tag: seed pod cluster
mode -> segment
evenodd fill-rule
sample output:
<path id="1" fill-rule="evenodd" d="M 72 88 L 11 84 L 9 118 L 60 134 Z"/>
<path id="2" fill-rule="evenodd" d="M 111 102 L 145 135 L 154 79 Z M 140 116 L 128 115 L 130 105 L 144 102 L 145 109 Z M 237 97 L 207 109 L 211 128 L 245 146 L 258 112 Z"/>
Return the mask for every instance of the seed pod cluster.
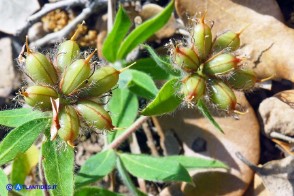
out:
<path id="1" fill-rule="evenodd" d="M 56 107 L 51 102 L 59 97 L 59 107 L 55 121 L 55 130 L 58 129 L 57 134 L 55 131 L 55 136 L 58 135 L 72 147 L 79 134 L 82 125 L 101 130 L 114 130 L 112 119 L 101 103 L 103 103 L 102 97 L 105 97 L 105 93 L 109 92 L 117 83 L 121 72 L 110 66 L 101 67 L 95 70 L 90 61 L 96 52 L 96 50 L 89 55 L 85 59 L 79 58 L 80 48 L 75 40 L 77 33 L 70 39 L 64 42 L 59 45 L 56 56 L 52 58 L 55 61 L 52 61 L 42 53 L 31 50 L 28 45 L 28 39 L 26 42 L 26 47 L 24 71 L 28 78 L 28 87 L 21 90 L 20 95 L 22 95 L 25 103 L 33 107 L 42 111 L 56 111 Z"/>
<path id="2" fill-rule="evenodd" d="M 180 93 L 183 95 L 185 101 L 193 105 L 197 104 L 199 99 L 205 98 L 220 110 L 223 110 L 229 113 L 236 112 L 237 101 L 234 90 L 245 91 L 252 89 L 257 81 L 258 81 L 254 72 L 248 68 L 244 68 L 240 58 L 236 57 L 235 51 L 240 47 L 240 33 L 235 33 L 231 31 L 226 32 L 217 36 L 213 39 L 211 31 L 211 26 L 205 20 L 205 15 L 199 19 L 196 19 L 196 24 L 189 30 L 190 34 L 188 43 L 177 43 L 177 45 L 172 47 L 171 54 L 171 59 L 176 68 L 181 70 L 183 76 Z"/>

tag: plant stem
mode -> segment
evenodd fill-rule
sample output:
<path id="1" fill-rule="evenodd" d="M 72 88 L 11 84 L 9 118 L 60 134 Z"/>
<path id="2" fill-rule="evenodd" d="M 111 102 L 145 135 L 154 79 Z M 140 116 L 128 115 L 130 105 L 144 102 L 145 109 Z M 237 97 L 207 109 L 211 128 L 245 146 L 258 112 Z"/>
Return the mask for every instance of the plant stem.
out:
<path id="1" fill-rule="evenodd" d="M 105 150 L 110 149 L 115 149 L 123 142 L 134 132 L 146 121 L 151 117 L 146 116 L 142 116 L 139 118 L 127 129 L 117 138 L 105 148 Z"/>
<path id="2" fill-rule="evenodd" d="M 127 173 L 125 168 L 122 162 L 119 157 L 117 159 L 116 166 L 121 178 L 123 182 L 128 188 L 130 192 L 130 195 L 138 196 L 137 190 L 130 177 L 128 173 Z"/>

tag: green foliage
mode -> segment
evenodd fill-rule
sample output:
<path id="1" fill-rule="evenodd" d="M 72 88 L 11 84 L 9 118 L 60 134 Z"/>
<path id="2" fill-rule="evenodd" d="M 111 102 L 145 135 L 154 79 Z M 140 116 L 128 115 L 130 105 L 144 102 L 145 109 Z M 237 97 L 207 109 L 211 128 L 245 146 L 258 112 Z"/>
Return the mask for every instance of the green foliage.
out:
<path id="1" fill-rule="evenodd" d="M 145 58 L 139 59 L 137 60 L 135 65 L 134 65 L 130 68 L 133 69 L 143 72 L 147 74 L 154 80 L 165 80 L 170 78 L 172 76 L 165 71 L 165 70 L 158 66 L 158 65 L 155 60 L 152 60 L 154 59 L 147 57 L 149 58 Z"/>
<path id="2" fill-rule="evenodd" d="M 14 129 L 4 138 L 0 144 L 0 165 L 2 165 L 10 161 L 15 158 L 18 154 L 23 153 L 30 147 L 39 135 L 41 132 L 45 130 L 48 124 L 48 119 L 46 118 L 42 118 L 44 119 L 36 119 L 28 122 Z"/>
<path id="3" fill-rule="evenodd" d="M 45 114 L 44 113 L 39 111 L 33 110 L 30 108 L 20 108 L 18 109 L 8 110 L 0 111 L 0 124 L 9 127 L 17 127 L 25 123 L 33 120 L 36 119 L 44 117 Z"/>
<path id="4" fill-rule="evenodd" d="M 167 156 L 162 158 L 164 163 L 165 160 L 169 160 L 175 161 L 181 164 L 184 168 L 188 169 L 192 169 L 209 168 L 228 168 L 228 166 L 221 162 L 217 160 L 194 157 L 182 156 L 178 155 L 180 156 Z"/>
<path id="5" fill-rule="evenodd" d="M 108 105 L 108 108 L 111 112 L 111 117 L 113 120 L 113 124 L 118 127 L 123 128 L 125 128 L 129 126 L 133 123 L 136 118 L 138 111 L 139 104 L 138 103 L 138 98 L 131 92 L 127 89 L 118 89 L 120 88 L 113 90 L 113 95 Z M 108 141 L 110 142 L 112 141 L 120 135 L 124 130 L 122 129 L 123 130 L 118 130 L 114 132 L 108 133 Z"/>
<path id="6" fill-rule="evenodd" d="M 112 171 L 115 165 L 116 161 L 116 155 L 114 151 L 112 149 L 102 152 L 90 157 L 82 166 L 75 179 L 75 184 L 76 188 L 86 185 L 92 182 L 94 182 L 102 178 L 110 172 Z"/>
<path id="7" fill-rule="evenodd" d="M 140 25 L 129 34 L 124 40 L 120 46 L 120 47 L 117 54 L 117 60 L 119 60 L 123 59 L 136 47 L 140 44 L 144 42 L 156 32 L 166 24 L 170 17 L 172 12 L 173 12 L 173 8 L 174 0 L 172 0 L 169 4 L 161 13 L 154 17 L 146 21 Z"/>
<path id="8" fill-rule="evenodd" d="M 53 141 L 48 140 L 43 143 L 42 148 L 42 156 L 43 158 L 42 163 L 47 183 L 51 185 L 57 185 L 57 189 L 51 189 L 50 194 L 54 196 L 65 195 L 73 195 L 74 189 L 74 161 L 74 153 L 73 149 L 69 146 L 62 143 L 60 139 L 57 139 Z"/>
<path id="9" fill-rule="evenodd" d="M 0 111 L 0 124 L 10 127 L 15 127 L 3 140 L 0 144 L 0 166 L 14 159 L 12 171 L 10 178 L 12 183 L 24 183 L 25 178 L 38 161 L 39 154 L 33 143 L 43 131 L 46 131 L 41 151 L 42 161 L 39 169 L 43 171 L 47 184 L 57 185 L 57 189 L 49 190 L 51 195 L 73 195 L 77 196 L 90 195 L 121 195 L 116 193 L 96 187 L 86 186 L 100 180 L 116 168 L 122 180 L 126 185 L 132 195 L 145 195 L 136 188 L 129 174 L 146 180 L 155 181 L 171 182 L 175 181 L 192 182 L 187 169 L 216 168 L 228 168 L 222 162 L 215 160 L 181 156 L 157 157 L 119 152 L 114 149 L 108 149 L 90 157 L 81 167 L 79 172 L 74 176 L 74 157 L 73 140 L 78 136 L 80 125 L 78 115 L 87 123 L 94 125 L 107 121 L 110 131 L 114 126 L 122 129 L 107 134 L 107 142 L 112 142 L 125 131 L 124 129 L 132 125 L 138 115 L 139 105 L 139 97 L 149 100 L 154 99 L 140 113 L 147 116 L 158 115 L 173 112 L 183 102 L 184 98 L 180 89 L 183 82 L 182 77 L 193 73 L 182 74 L 183 70 L 175 69 L 173 63 L 169 58 L 158 56 L 154 49 L 147 45 L 143 45 L 151 57 L 137 60 L 135 65 L 130 70 L 120 71 L 110 67 L 116 74 L 110 85 L 106 77 L 99 77 L 96 82 L 89 82 L 95 73 L 90 76 L 91 68 L 89 61 L 92 56 L 84 60 L 71 57 L 62 62 L 62 73 L 57 76 L 55 72 L 56 65 L 46 62 L 50 68 L 54 68 L 48 78 L 53 80 L 48 88 L 56 89 L 61 88 L 61 92 L 56 92 L 56 96 L 61 98 L 60 112 L 66 107 L 71 105 L 75 118 L 68 115 L 60 119 L 61 113 L 56 114 L 61 126 L 65 118 L 77 123 L 74 138 L 71 127 L 66 133 L 69 139 L 60 138 L 60 128 L 58 137 L 54 141 L 49 140 L 49 124 L 52 112 L 41 112 L 26 108 L 4 111 Z M 167 23 L 173 11 L 174 0 L 172 0 L 161 13 L 141 24 L 128 34 L 132 24 L 125 10 L 120 5 L 112 30 L 107 37 L 102 48 L 103 54 L 107 61 L 116 64 L 128 64 L 126 57 L 134 49 L 144 42 Z M 210 113 L 202 98 L 202 93 L 200 99 L 194 103 L 198 108 L 213 124 L 218 130 L 222 130 Z M 95 97 L 95 101 L 103 101 L 104 97 L 109 95 L 109 90 L 116 85 L 119 77 L 119 87 L 112 90 L 112 96 L 107 105 L 108 112 L 98 103 L 89 104 L 87 99 Z M 6 196 L 8 191 L 4 188 L 8 181 L 4 173 L 0 169 L 0 194 Z M 31 72 L 40 74 L 34 82 L 38 84 L 43 79 L 41 71 L 36 69 L 34 63 L 29 63 Z M 40 190 L 20 192 L 23 195 L 40 195 Z M 72 67 L 67 69 L 67 63 L 74 60 L 78 64 L 79 70 Z M 158 90 L 155 80 L 169 80 Z M 47 105 L 51 109 L 51 95 L 47 95 Z M 87 103 L 87 110 L 85 114 L 80 106 Z M 193 49 L 189 48 L 189 56 L 195 55 Z M 72 52 L 76 55 L 80 49 L 76 47 Z M 30 92 L 26 91 L 21 93 L 24 97 Z M 74 79 L 72 75 L 76 75 L 79 80 Z M 53 117 L 53 124 L 58 124 Z M 180 58 L 186 57 L 184 52 Z M 67 140 L 72 146 L 66 145 Z M 37 107 L 40 101 L 35 101 Z M 68 47 L 64 45 L 66 53 Z M 197 71 L 200 66 L 192 70 Z M 28 47 L 28 53 L 32 52 Z M 206 51 L 204 56 L 209 54 Z"/>
<path id="10" fill-rule="evenodd" d="M 224 133 L 222 129 L 212 116 L 209 111 L 204 102 L 201 98 L 199 101 L 198 99 L 197 107 L 202 114 L 221 132 Z"/>
<path id="11" fill-rule="evenodd" d="M 124 9 L 120 6 L 117 14 L 115 20 L 112 31 L 109 34 L 105 40 L 103 46 L 102 51 L 105 58 L 110 62 L 114 62 L 118 59 L 116 57 L 120 46 L 124 38 L 128 32 L 132 24 L 129 18 Z"/>
<path id="12" fill-rule="evenodd" d="M 167 73 L 174 76 L 180 76 L 180 71 L 174 68 L 172 64 L 170 63 L 170 59 L 164 58 L 161 57 L 157 55 L 157 54 L 154 50 L 154 49 L 149 46 L 145 44 L 143 45 L 147 51 L 148 51 L 152 59 L 156 62 L 157 66 L 158 66 Z"/>
<path id="13" fill-rule="evenodd" d="M 11 175 L 10 180 L 12 184 L 24 184 L 26 177 L 37 164 L 39 159 L 39 151 L 35 145 L 32 145 L 25 153 L 21 154 L 15 158 L 13 162 Z"/>
<path id="14" fill-rule="evenodd" d="M 140 71 L 134 70 L 127 70 L 120 75 L 120 88 L 122 88 L 127 87 L 127 88 L 138 96 L 148 99 L 151 99 L 155 97 L 158 91 L 158 90 L 154 82 L 151 77 L 147 74 Z"/>
<path id="15" fill-rule="evenodd" d="M 0 167 L 0 195 L 3 196 L 8 196 L 8 192 L 6 188 L 6 187 L 8 183 L 8 181 L 7 177 L 2 169 Z"/>
<path id="16" fill-rule="evenodd" d="M 119 194 L 109 191 L 108 190 L 95 187 L 84 187 L 75 191 L 74 196 L 90 196 L 88 195 L 95 196 L 121 196 L 123 195 Z"/>
<path id="17" fill-rule="evenodd" d="M 188 173 L 186 169 L 180 164 L 176 161 L 165 159 L 158 157 L 153 157 L 145 155 L 125 154 L 120 154 L 120 158 L 121 158 L 123 164 L 128 172 L 137 177 L 153 181 L 180 181 L 191 182 L 191 178 Z"/>
<path id="18" fill-rule="evenodd" d="M 149 103 L 146 107 L 141 113 L 141 114 L 149 116 L 154 115 L 162 115 L 162 114 L 174 111 L 179 105 L 182 101 L 182 100 L 177 93 L 178 89 L 176 86 L 179 80 L 175 78 L 170 80 L 162 87 L 157 95 L 153 101 Z"/>

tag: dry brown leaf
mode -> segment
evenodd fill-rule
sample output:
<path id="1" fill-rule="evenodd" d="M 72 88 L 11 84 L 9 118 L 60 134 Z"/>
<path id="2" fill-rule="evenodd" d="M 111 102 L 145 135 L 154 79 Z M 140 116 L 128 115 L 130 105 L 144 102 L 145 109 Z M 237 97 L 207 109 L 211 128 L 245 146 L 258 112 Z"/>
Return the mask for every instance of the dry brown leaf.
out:
<path id="1" fill-rule="evenodd" d="M 243 94 L 238 93 L 238 102 L 248 108 L 248 113 L 244 115 L 240 116 L 240 120 L 236 120 L 231 117 L 214 117 L 223 129 L 225 134 L 220 133 L 210 122 L 195 110 L 191 109 L 182 109 L 169 116 L 163 116 L 157 118 L 159 124 L 163 131 L 173 131 L 183 143 L 184 154 L 191 156 L 205 156 L 214 158 L 222 161 L 231 167 L 231 171 L 215 170 L 199 170 L 190 172 L 196 186 L 185 183 L 174 185 L 165 189 L 160 195 L 171 195 L 175 192 L 183 191 L 185 195 L 242 195 L 251 181 L 253 174 L 251 170 L 236 157 L 235 152 L 242 152 L 248 160 L 257 163 L 259 159 L 259 126 L 253 110 L 246 100 Z"/>
<path id="2" fill-rule="evenodd" d="M 213 31 L 220 33 L 226 30 L 232 30 L 238 32 L 246 27 L 245 31 L 241 35 L 241 39 L 243 44 L 240 54 L 245 55 L 250 59 L 249 63 L 254 69 L 258 75 L 259 78 L 265 78 L 273 75 L 277 78 L 282 78 L 294 81 L 294 54 L 294 50 L 290 49 L 294 46 L 294 31 L 283 24 L 283 18 L 279 8 L 275 0 L 261 0 L 257 1 L 253 0 L 208 0 L 204 1 L 196 0 L 176 0 L 176 4 L 175 4 L 178 15 L 185 21 L 187 21 L 187 15 L 194 16 L 197 12 L 207 10 L 207 19 L 214 21 Z"/>
<path id="3" fill-rule="evenodd" d="M 294 148 L 293 149 L 294 145 L 292 144 L 290 144 L 276 139 L 272 139 L 272 141 L 276 143 L 278 145 L 279 145 L 280 148 L 284 150 L 283 151 L 287 154 L 294 156 L 294 151 L 292 151 Z"/>
<path id="4" fill-rule="evenodd" d="M 267 163 L 260 167 L 255 166 L 255 164 L 253 164 L 241 155 L 238 155 L 241 160 L 246 164 L 260 176 L 262 180 L 264 185 L 271 195 L 278 196 L 290 196 L 294 195 L 294 156 L 289 156 L 285 158 L 284 159 L 271 161 Z"/>
<path id="5" fill-rule="evenodd" d="M 253 182 L 247 190 L 245 194 L 243 195 L 246 196 L 270 196 L 269 192 L 268 192 L 263 184 L 262 180 L 256 173 L 254 176 Z"/>

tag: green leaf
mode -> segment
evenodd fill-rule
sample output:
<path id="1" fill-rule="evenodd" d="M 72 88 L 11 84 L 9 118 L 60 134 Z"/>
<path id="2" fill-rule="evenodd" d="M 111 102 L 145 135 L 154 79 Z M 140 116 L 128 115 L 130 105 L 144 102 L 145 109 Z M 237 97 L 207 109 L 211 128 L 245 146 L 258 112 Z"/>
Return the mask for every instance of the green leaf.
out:
<path id="1" fill-rule="evenodd" d="M 116 60 L 117 52 L 124 38 L 128 32 L 132 24 L 128 16 L 120 4 L 120 6 L 116 16 L 112 31 L 109 33 L 104 42 L 103 45 L 102 49 L 103 55 L 109 62 L 115 62 Z"/>
<path id="2" fill-rule="evenodd" d="M 201 158 L 197 157 L 179 156 L 166 156 L 168 157 L 163 157 L 164 160 L 172 160 L 177 162 L 187 169 L 191 169 L 206 168 L 228 168 L 228 166 L 222 162 L 218 161 L 219 160 Z"/>
<path id="3" fill-rule="evenodd" d="M 32 145 L 25 153 L 21 154 L 14 159 L 12 166 L 12 170 L 10 178 L 11 183 L 14 184 L 24 184 L 26 177 L 37 164 L 38 163 L 39 155 L 39 151 L 35 145 Z"/>
<path id="4" fill-rule="evenodd" d="M 135 65 L 132 66 L 131 69 L 134 69 L 145 73 L 152 77 L 153 80 L 165 80 L 170 78 L 171 76 L 164 70 L 160 67 L 156 65 L 158 64 L 151 58 L 143 58 L 138 60 L 137 60 Z"/>
<path id="5" fill-rule="evenodd" d="M 59 139 L 52 141 L 46 140 L 42 145 L 42 155 L 43 159 L 42 163 L 47 183 L 51 185 L 57 185 L 57 189 L 50 189 L 50 195 L 57 196 L 73 195 L 74 190 L 74 152 L 72 148 Z"/>
<path id="6" fill-rule="evenodd" d="M 44 119 L 36 119 L 28 122 L 12 130 L 3 140 L 0 144 L 0 165 L 2 165 L 10 161 L 16 157 L 18 155 L 25 152 L 33 143 L 42 131 L 46 128 L 48 124 L 48 119 L 46 118 L 42 118 Z"/>
<path id="7" fill-rule="evenodd" d="M 159 92 L 153 101 L 149 103 L 146 107 L 141 113 L 141 114 L 146 116 L 157 115 L 161 115 L 170 112 L 174 111 L 180 104 L 182 100 L 177 94 L 177 92 L 179 88 L 177 85 L 178 84 L 178 80 L 179 79 L 175 78 L 170 80 L 166 83 L 164 85 L 160 90 Z"/>
<path id="8" fill-rule="evenodd" d="M 219 125 L 215 120 L 211 114 L 210 113 L 208 109 L 202 99 L 199 99 L 198 103 L 197 101 L 197 107 L 202 114 L 221 132 L 224 133 L 222 129 Z"/>
<path id="9" fill-rule="evenodd" d="M 45 117 L 45 113 L 36 110 L 32 110 L 31 108 L 19 108 L 21 109 L 6 110 L 0 111 L 0 124 L 5 126 L 12 127 L 17 127 L 27 122 L 40 118 Z"/>
<path id="10" fill-rule="evenodd" d="M 108 190 L 95 187 L 84 187 L 82 188 L 81 188 L 75 191 L 75 192 L 74 196 L 123 196 L 120 194 L 109 191 Z"/>
<path id="11" fill-rule="evenodd" d="M 141 97 L 143 97 L 147 99 L 151 99 L 155 97 L 158 92 L 158 90 L 154 82 L 151 77 L 147 74 L 143 72 L 129 69 L 120 74 L 120 77 L 119 82 L 120 88 L 124 88 L 126 87 L 131 91 L 137 95 Z"/>
<path id="12" fill-rule="evenodd" d="M 138 113 L 138 107 L 139 109 L 138 101 L 137 97 L 131 92 L 127 89 L 120 89 L 118 88 L 113 91 L 113 95 L 109 103 L 108 104 L 108 108 L 111 112 L 110 114 L 114 125 L 117 127 L 122 128 L 126 128 L 130 126 L 134 121 L 135 120 Z M 108 141 L 111 142 L 121 134 L 124 130 L 116 130 L 116 131 L 108 133 Z"/>
<path id="13" fill-rule="evenodd" d="M 43 190 L 39 189 L 33 189 L 27 190 L 23 189 L 19 192 L 17 192 L 21 194 L 21 196 L 43 196 Z"/>
<path id="14" fill-rule="evenodd" d="M 0 195 L 3 196 L 8 196 L 8 192 L 6 188 L 6 187 L 8 183 L 8 179 L 6 175 L 2 169 L 0 167 Z"/>
<path id="15" fill-rule="evenodd" d="M 126 170 L 126 169 L 123 164 L 120 158 L 119 157 L 117 158 L 116 167 L 118 172 L 121 179 L 123 183 L 128 189 L 130 195 L 139 196 L 139 193 L 130 176 Z"/>
<path id="16" fill-rule="evenodd" d="M 98 180 L 102 178 L 113 170 L 114 167 L 116 162 L 116 155 L 114 151 L 112 149 L 102 152 L 90 157 L 82 166 L 79 172 L 76 177 L 75 182 L 76 188 L 78 188 L 85 185 Z"/>
<path id="17" fill-rule="evenodd" d="M 191 178 L 189 175 L 188 171 L 180 164 L 176 161 L 171 160 L 167 160 L 161 157 L 154 157 L 145 155 L 125 154 L 120 154 L 120 157 L 126 169 L 134 176 L 148 180 L 155 181 L 180 181 L 191 182 Z"/>
<path id="18" fill-rule="evenodd" d="M 173 8 L 174 0 L 172 0 L 169 4 L 161 13 L 150 19 L 140 25 L 129 34 L 124 40 L 120 46 L 118 52 L 117 56 L 117 60 L 119 60 L 123 59 L 136 47 L 140 44 L 144 42 L 150 37 L 167 23 L 173 11 Z"/>
<path id="19" fill-rule="evenodd" d="M 165 58 L 159 57 L 153 49 L 153 48 L 148 45 L 144 44 L 146 45 L 143 45 L 147 50 L 151 56 L 152 59 L 156 62 L 158 67 L 159 67 L 167 73 L 168 73 L 175 76 L 180 76 L 181 74 L 179 70 L 175 69 L 171 63 L 170 64 L 170 60 Z"/>

